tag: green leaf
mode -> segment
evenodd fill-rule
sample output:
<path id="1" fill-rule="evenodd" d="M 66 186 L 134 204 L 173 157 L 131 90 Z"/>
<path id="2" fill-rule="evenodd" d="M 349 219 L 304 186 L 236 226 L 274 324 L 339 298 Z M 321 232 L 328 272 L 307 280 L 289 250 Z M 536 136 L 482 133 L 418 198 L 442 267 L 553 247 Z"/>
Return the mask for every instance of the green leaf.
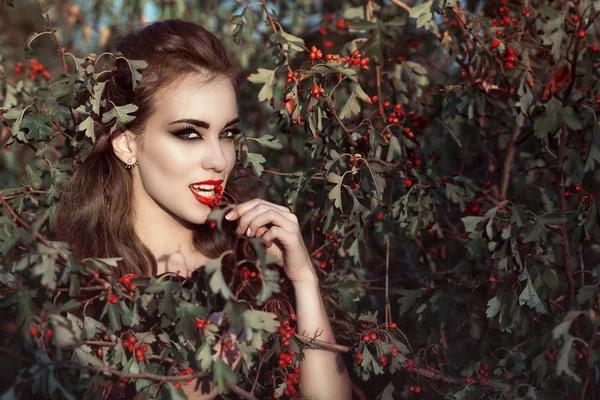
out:
<path id="1" fill-rule="evenodd" d="M 113 331 L 117 331 L 121 330 L 121 318 L 120 320 L 121 311 L 120 307 L 116 304 L 108 303 L 107 306 L 107 311 L 109 316 L 110 326 L 111 327 Z"/>
<path id="2" fill-rule="evenodd" d="M 232 371 L 231 367 L 220 358 L 219 358 L 213 363 L 212 372 L 214 381 L 218 387 L 219 394 L 227 393 L 229 392 L 228 383 L 235 384 L 237 380 L 236 374 Z"/>
<path id="3" fill-rule="evenodd" d="M 328 198 L 334 202 L 334 206 L 342 210 L 341 188 L 342 182 L 342 177 L 332 172 L 331 172 L 326 175 L 327 182 L 335 183 L 335 186 L 329 191 Z"/>
<path id="4" fill-rule="evenodd" d="M 84 316 L 83 324 L 84 324 L 85 335 L 88 340 L 91 340 L 95 338 L 97 334 L 101 332 L 105 332 L 107 328 L 104 324 L 88 316 Z"/>
<path id="5" fill-rule="evenodd" d="M 75 78 L 69 75 L 63 73 L 56 79 L 55 79 L 50 83 L 49 88 L 52 95 L 60 105 L 67 107 L 72 107 L 72 108 L 76 106 L 76 101 Z"/>
<path id="6" fill-rule="evenodd" d="M 208 371 L 211 367 L 212 361 L 213 363 L 212 356 L 212 348 L 210 344 L 206 342 L 197 350 L 195 355 L 195 359 L 198 365 L 202 371 Z"/>
<path id="7" fill-rule="evenodd" d="M 139 71 L 147 68 L 148 64 L 143 60 L 130 60 L 125 58 L 121 58 L 126 60 L 130 68 L 132 77 L 132 90 L 135 90 L 140 83 L 142 79 L 142 75 Z"/>
<path id="8" fill-rule="evenodd" d="M 47 124 L 53 121 L 54 117 L 52 115 L 30 114 L 23 118 L 21 125 L 21 129 L 27 130 L 26 138 L 30 140 L 39 142 L 46 141 L 53 137 L 53 131 Z"/>
<path id="9" fill-rule="evenodd" d="M 97 368 L 101 368 L 104 367 L 102 361 L 93 355 L 90 346 L 86 345 L 83 345 L 76 348 L 73 353 L 73 359 L 84 365 L 90 365 Z"/>
<path id="10" fill-rule="evenodd" d="M 253 172 L 256 176 L 260 177 L 261 176 L 264 169 L 263 165 L 266 161 L 266 160 L 262 154 L 255 153 L 245 152 L 246 160 L 250 162 L 252 167 Z M 247 167 L 247 163 L 245 163 L 244 167 Z"/>
<path id="11" fill-rule="evenodd" d="M 585 312 L 579 311 L 569 311 L 564 317 L 562 322 L 555 327 L 552 332 L 553 339 L 557 339 L 563 336 L 569 335 L 569 330 L 574 320 L 582 314 L 585 314 Z"/>
<path id="12" fill-rule="evenodd" d="M 590 300 L 594 298 L 595 293 L 597 289 L 597 284 L 592 284 L 594 285 L 586 285 L 581 287 L 578 292 L 576 297 L 578 305 L 582 305 L 588 300 Z"/>
<path id="13" fill-rule="evenodd" d="M 359 104 L 357 100 L 357 93 L 356 88 L 361 86 L 355 83 L 352 93 L 339 114 L 339 118 L 343 120 L 354 115 L 358 115 L 361 109 Z"/>
<path id="14" fill-rule="evenodd" d="M 33 269 L 33 274 L 37 276 L 41 276 L 41 284 L 45 287 L 52 290 L 56 289 L 57 285 L 57 280 L 56 271 L 57 267 L 54 259 L 44 257 L 42 262 L 36 265 Z"/>
<path id="15" fill-rule="evenodd" d="M 540 313 L 547 313 L 546 309 L 544 305 L 541 301 L 536 291 L 530 278 L 527 278 L 527 283 L 525 288 L 519 297 L 519 304 L 522 305 L 526 304 L 526 305 Z"/>
<path id="16" fill-rule="evenodd" d="M 421 289 L 413 290 L 400 289 L 398 293 L 402 296 L 397 301 L 400 305 L 399 315 L 401 316 L 405 313 L 414 305 L 415 301 L 422 297 L 423 293 Z"/>
<path id="17" fill-rule="evenodd" d="M 389 146 L 388 151 L 386 156 L 386 160 L 387 162 L 391 162 L 396 159 L 395 155 L 402 159 L 403 153 L 402 148 L 396 136 L 391 136 L 389 143 Z"/>
<path id="18" fill-rule="evenodd" d="M 433 33 L 439 33 L 439 28 L 434 20 L 434 5 L 433 1 L 429 0 L 417 5 L 411 7 L 409 15 L 411 19 L 412 18 L 416 19 L 416 27 L 418 28 L 423 27 L 427 30 Z"/>
<path id="19" fill-rule="evenodd" d="M 483 217 L 477 216 L 469 216 L 461 218 L 461 220 L 465 226 L 465 231 L 468 232 L 474 232 L 476 228 L 477 224 L 483 220 Z"/>
<path id="20" fill-rule="evenodd" d="M 282 148 L 282 144 L 280 143 L 278 139 L 274 138 L 271 134 L 267 134 L 257 138 L 248 137 L 248 140 L 252 140 L 257 142 L 263 146 L 272 149 L 279 150 Z"/>
<path id="21" fill-rule="evenodd" d="M 94 122 L 93 118 L 89 115 L 87 118 L 78 125 L 78 131 L 85 131 L 85 136 L 90 138 L 92 141 L 92 143 L 95 143 L 95 139 Z"/>
<path id="22" fill-rule="evenodd" d="M 258 74 L 251 74 L 248 78 L 248 80 L 254 83 L 262 83 L 264 84 L 260 91 L 258 95 L 258 101 L 271 101 L 273 98 L 273 89 L 275 74 L 275 70 L 271 70 L 263 68 L 258 68 Z"/>
<path id="23" fill-rule="evenodd" d="M 212 259 L 207 261 L 203 268 L 206 273 L 211 277 L 209 283 L 211 291 L 216 294 L 219 293 L 226 299 L 233 297 L 233 294 L 228 287 L 228 286 L 222 273 L 222 256 L 218 258 Z"/>
<path id="24" fill-rule="evenodd" d="M 91 102 L 93 112 L 97 115 L 100 115 L 100 108 L 103 104 L 102 100 L 102 96 L 107 82 L 99 82 L 94 85 L 90 102 Z"/>
<path id="25" fill-rule="evenodd" d="M 115 106 L 107 112 L 106 111 L 102 117 L 102 122 L 106 123 L 116 118 L 116 130 L 124 126 L 134 120 L 136 116 L 128 115 L 135 112 L 138 110 L 138 106 L 133 104 L 128 104 L 123 106 Z"/>
<path id="26" fill-rule="evenodd" d="M 500 310 L 502 304 L 501 303 L 498 297 L 497 296 L 492 298 L 487 303 L 488 307 L 486 311 L 486 316 L 490 319 L 494 318 Z"/>

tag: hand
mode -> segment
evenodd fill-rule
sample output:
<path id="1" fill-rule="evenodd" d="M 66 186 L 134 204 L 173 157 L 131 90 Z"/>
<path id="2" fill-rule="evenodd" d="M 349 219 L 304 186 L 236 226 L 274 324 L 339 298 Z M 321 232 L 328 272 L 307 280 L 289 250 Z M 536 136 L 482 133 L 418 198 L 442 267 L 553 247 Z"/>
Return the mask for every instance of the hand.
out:
<path id="1" fill-rule="evenodd" d="M 238 205 L 224 217 L 231 221 L 239 219 L 237 231 L 238 235 L 244 233 L 250 237 L 262 237 L 266 242 L 267 252 L 283 260 L 282 265 L 286 274 L 292 283 L 295 284 L 312 280 L 316 280 L 316 274 L 313 268 L 310 256 L 303 240 L 297 218 L 288 208 L 260 199 L 254 199 Z M 267 227 L 268 223 L 272 226 Z"/>

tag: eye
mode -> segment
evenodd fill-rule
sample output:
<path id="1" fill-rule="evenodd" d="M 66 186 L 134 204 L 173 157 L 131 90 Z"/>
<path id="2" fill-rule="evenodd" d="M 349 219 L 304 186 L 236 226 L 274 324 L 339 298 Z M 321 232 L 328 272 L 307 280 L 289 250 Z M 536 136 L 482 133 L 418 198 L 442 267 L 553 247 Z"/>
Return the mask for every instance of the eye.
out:
<path id="1" fill-rule="evenodd" d="M 234 139 L 235 136 L 241 132 L 241 131 L 238 127 L 223 131 L 223 133 L 222 137 L 226 138 L 227 139 Z"/>
<path id="2" fill-rule="evenodd" d="M 202 138 L 194 128 L 190 126 L 186 126 L 176 131 L 172 132 L 172 134 L 184 140 L 195 140 L 200 139 Z M 187 135 L 196 135 L 196 137 L 190 137 Z"/>

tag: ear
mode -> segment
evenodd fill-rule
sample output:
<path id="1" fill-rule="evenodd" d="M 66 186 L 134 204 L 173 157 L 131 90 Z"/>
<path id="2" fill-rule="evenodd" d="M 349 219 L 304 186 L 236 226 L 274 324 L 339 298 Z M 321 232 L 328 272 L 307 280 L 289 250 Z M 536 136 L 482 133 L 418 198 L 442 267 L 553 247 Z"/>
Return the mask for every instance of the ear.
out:
<path id="1" fill-rule="evenodd" d="M 129 130 L 125 130 L 112 139 L 112 143 L 113 149 L 118 158 L 124 163 L 132 163 L 136 161 L 137 151 L 137 143 L 135 139 L 135 135 Z M 129 159 L 132 162 L 128 162 Z"/>

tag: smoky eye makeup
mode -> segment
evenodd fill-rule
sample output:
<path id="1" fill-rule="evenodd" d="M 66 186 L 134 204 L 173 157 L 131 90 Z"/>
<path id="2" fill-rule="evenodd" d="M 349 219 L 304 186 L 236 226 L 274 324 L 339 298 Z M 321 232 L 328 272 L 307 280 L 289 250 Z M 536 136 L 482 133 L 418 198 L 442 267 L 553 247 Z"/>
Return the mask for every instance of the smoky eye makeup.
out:
<path id="1" fill-rule="evenodd" d="M 195 127 L 191 125 L 185 125 L 180 128 L 169 132 L 173 135 L 182 140 L 194 140 L 203 139 L 203 135 L 199 133 Z M 221 138 L 232 139 L 237 135 L 242 132 L 236 125 L 235 127 L 226 129 L 221 133 Z"/>

